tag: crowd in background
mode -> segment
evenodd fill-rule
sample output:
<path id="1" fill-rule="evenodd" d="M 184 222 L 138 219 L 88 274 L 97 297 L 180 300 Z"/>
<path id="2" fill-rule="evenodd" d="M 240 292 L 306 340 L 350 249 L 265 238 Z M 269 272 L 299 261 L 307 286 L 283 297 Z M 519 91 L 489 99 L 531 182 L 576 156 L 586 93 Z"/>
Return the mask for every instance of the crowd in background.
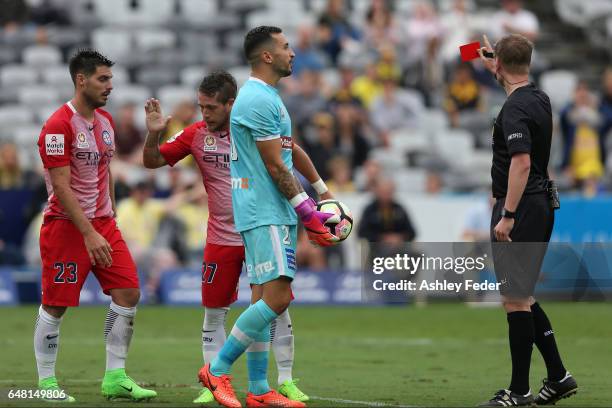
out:
<path id="1" fill-rule="evenodd" d="M 485 25 L 474 22 L 475 2 L 464 0 L 443 2 L 413 1 L 409 10 L 401 9 L 400 1 L 371 0 L 359 19 L 355 17 L 352 1 L 327 0 L 314 19 L 297 25 L 288 35 L 295 53 L 292 76 L 281 81 L 280 90 L 292 120 L 294 141 L 304 147 L 331 190 L 338 193 L 372 194 L 368 217 L 355 218 L 379 221 L 356 226 L 356 233 L 365 238 L 391 242 L 418 238 L 403 204 L 394 199 L 394 189 L 406 187 L 391 176 L 385 154 L 393 155 L 398 138 L 425 131 L 424 118 L 428 112 L 443 112 L 436 120 L 446 122 L 444 129 L 469 131 L 473 151 L 489 153 L 492 121 L 506 95 L 478 60 L 461 63 L 457 46 L 480 38 L 485 32 L 494 40 L 508 33 L 520 33 L 535 42 L 537 48 L 540 25 L 537 15 L 525 9 L 521 0 L 502 0 Z M 174 168 L 151 173 L 142 167 L 141 154 L 146 132 L 141 119 L 144 99 L 141 104 L 130 101 L 112 108 L 116 126 L 116 154 L 112 168 L 116 178 L 117 220 L 139 266 L 149 274 L 148 284 L 153 291 L 164 269 L 200 265 L 207 216 L 206 195 L 193 161 L 187 159 Z M 609 136 L 612 125 L 612 68 L 603 69 L 599 86 L 578 81 L 571 102 L 557 108 L 552 168 L 562 188 L 591 197 L 610 191 Z M 28 146 L 15 142 L 11 134 L 0 134 L 0 191 L 27 190 L 27 200 L 16 214 L 0 214 L 0 228 L 9 217 L 22 217 L 23 246 L 0 238 L 0 263 L 37 265 L 39 261 L 37 240 L 46 193 L 35 145 L 36 133 Z M 72 24 L 60 1 L 37 0 L 1 1 L 0 23 L 3 39 L 28 31 L 36 44 L 47 44 L 49 27 Z M 452 173 L 463 157 L 448 158 L 430 157 L 417 151 L 406 153 L 405 171 L 423 172 L 422 185 L 411 189 L 422 194 L 445 194 L 487 190 L 487 181 L 466 187 L 452 182 Z M 342 264 L 342 254 L 310 247 L 302 235 L 297 262 L 314 270 Z M 195 102 L 195 86 L 192 98 L 181 100 L 171 107 L 172 118 L 163 141 L 201 117 Z M 533 78 L 536 83 L 548 66 L 537 50 L 533 62 Z M 2 46 L 0 54 L 14 52 L 20 50 Z M 477 233 L 466 227 L 466 240 Z M 9 119 L 0 114 L 0 122 Z"/>

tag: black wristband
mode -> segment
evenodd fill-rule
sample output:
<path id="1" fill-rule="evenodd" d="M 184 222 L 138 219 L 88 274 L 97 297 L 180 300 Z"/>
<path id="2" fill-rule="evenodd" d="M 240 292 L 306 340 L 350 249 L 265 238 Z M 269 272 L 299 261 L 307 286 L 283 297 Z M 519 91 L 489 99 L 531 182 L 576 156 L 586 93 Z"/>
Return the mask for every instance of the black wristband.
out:
<path id="1" fill-rule="evenodd" d="M 501 216 L 504 218 L 515 219 L 516 213 L 517 212 L 512 212 L 508 210 L 505 208 L 503 208 L 501 212 Z"/>

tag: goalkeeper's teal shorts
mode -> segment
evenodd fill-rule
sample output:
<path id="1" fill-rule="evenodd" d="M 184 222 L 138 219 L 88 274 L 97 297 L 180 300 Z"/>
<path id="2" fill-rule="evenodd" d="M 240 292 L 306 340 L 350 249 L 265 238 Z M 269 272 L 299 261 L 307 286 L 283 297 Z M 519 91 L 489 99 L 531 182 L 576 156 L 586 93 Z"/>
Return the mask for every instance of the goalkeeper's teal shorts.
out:
<path id="1" fill-rule="evenodd" d="M 293 279 L 296 272 L 297 225 L 265 225 L 241 232 L 245 248 L 245 261 L 247 269 L 247 275 L 251 284 L 262 284 L 276 279 L 283 276 Z"/>

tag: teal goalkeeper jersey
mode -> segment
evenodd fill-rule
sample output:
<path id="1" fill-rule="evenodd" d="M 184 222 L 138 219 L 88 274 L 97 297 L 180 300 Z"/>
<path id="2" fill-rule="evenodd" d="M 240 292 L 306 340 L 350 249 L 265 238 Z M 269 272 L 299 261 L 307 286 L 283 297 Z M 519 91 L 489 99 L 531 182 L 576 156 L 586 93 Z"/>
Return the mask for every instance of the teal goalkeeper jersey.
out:
<path id="1" fill-rule="evenodd" d="M 271 178 L 257 149 L 256 142 L 280 138 L 282 145 L 281 155 L 284 163 L 291 173 L 293 169 L 292 153 L 291 120 L 276 88 L 252 76 L 240 89 L 231 112 L 230 122 L 231 144 L 231 159 L 230 164 L 232 183 L 232 196 L 234 219 L 237 231 L 242 232 L 264 225 L 297 225 L 297 216 L 289 202 L 278 189 L 275 182 Z"/>

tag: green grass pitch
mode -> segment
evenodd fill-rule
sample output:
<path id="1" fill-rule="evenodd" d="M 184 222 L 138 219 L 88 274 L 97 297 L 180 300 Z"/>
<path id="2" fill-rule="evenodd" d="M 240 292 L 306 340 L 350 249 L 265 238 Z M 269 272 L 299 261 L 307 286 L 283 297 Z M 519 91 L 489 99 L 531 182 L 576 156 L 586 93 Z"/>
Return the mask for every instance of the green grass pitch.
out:
<path id="1" fill-rule="evenodd" d="M 294 376 L 301 379 L 300 387 L 314 398 L 308 406 L 427 406 L 450 407 L 473 406 L 491 396 L 494 391 L 508 385 L 510 369 L 505 316 L 499 307 L 473 308 L 458 303 L 413 307 L 293 307 L 291 311 L 296 339 L 296 357 Z M 137 380 L 158 390 L 159 398 L 145 406 L 194 406 L 191 402 L 198 392 L 196 374 L 202 362 L 200 339 L 203 311 L 199 308 L 178 308 L 142 306 L 138 312 L 128 364 L 128 373 Z M 556 406 L 609 407 L 612 403 L 612 387 L 610 381 L 612 370 L 612 306 L 604 303 L 543 303 L 550 317 L 566 364 L 576 377 L 580 388 L 576 396 L 561 402 Z M 59 381 L 78 402 L 77 406 L 131 406 L 131 403 L 107 403 L 98 392 L 104 368 L 103 330 L 105 307 L 83 307 L 69 310 L 62 324 L 57 373 Z M 0 308 L 1 333 L 0 338 L 0 406 L 50 406 L 44 403 L 6 401 L 7 390 L 36 387 L 36 375 L 32 338 L 36 307 Z M 546 372 L 541 357 L 534 346 L 531 381 L 532 390 L 536 393 Z M 245 362 L 242 357 L 235 365 L 234 384 L 243 399 L 246 386 Z M 241 309 L 235 307 L 230 314 L 228 330 Z M 270 382 L 276 384 L 276 370 L 271 363 Z"/>

